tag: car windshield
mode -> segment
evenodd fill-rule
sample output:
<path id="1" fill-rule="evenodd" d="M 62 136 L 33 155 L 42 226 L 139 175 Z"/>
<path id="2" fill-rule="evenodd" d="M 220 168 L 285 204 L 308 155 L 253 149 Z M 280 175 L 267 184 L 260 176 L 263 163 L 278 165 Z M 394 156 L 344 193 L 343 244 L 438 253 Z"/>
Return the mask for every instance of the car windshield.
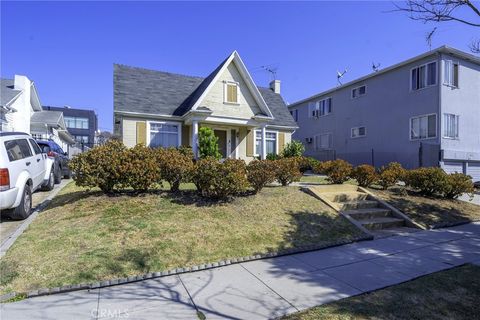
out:
<path id="1" fill-rule="evenodd" d="M 51 149 L 49 145 L 45 144 L 38 143 L 40 144 L 38 144 L 42 150 L 43 153 L 48 153 Z"/>

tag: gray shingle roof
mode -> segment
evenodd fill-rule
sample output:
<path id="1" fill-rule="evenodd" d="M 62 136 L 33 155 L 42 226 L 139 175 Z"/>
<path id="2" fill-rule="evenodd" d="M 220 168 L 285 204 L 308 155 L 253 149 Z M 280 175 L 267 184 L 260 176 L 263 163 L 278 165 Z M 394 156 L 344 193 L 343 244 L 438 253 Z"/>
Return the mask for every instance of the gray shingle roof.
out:
<path id="1" fill-rule="evenodd" d="M 186 113 L 195 103 L 214 78 L 226 61 L 225 59 L 210 75 L 205 78 L 182 75 L 116 64 L 114 66 L 114 111 L 135 112 L 139 113 L 180 116 Z M 280 95 L 275 93 L 269 88 L 257 87 L 272 113 L 275 119 L 269 124 L 273 125 L 295 127 L 298 126 L 291 116 L 285 103 Z"/>
<path id="2" fill-rule="evenodd" d="M 31 123 L 39 123 L 51 125 L 56 125 L 60 123 L 62 115 L 62 111 L 37 111 L 39 112 L 34 112 L 31 117 Z"/>
<path id="3" fill-rule="evenodd" d="M 13 89 L 14 87 L 14 80 L 12 79 L 0 79 L 0 104 L 1 106 L 5 106 L 21 92 L 21 90 L 17 90 Z"/>

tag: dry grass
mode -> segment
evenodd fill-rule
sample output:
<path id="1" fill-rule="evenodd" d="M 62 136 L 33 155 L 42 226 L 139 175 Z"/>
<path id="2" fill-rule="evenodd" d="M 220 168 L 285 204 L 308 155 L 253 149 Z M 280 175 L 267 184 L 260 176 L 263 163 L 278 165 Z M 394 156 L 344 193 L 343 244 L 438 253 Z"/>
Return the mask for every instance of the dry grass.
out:
<path id="1" fill-rule="evenodd" d="M 413 192 L 399 192 L 403 188 L 394 188 L 390 190 L 370 190 L 375 194 L 389 203 L 404 213 L 415 221 L 430 228 L 437 228 L 463 222 L 477 221 L 480 220 L 480 206 L 463 201 L 421 196 Z"/>
<path id="2" fill-rule="evenodd" d="M 408 282 L 371 293 L 345 299 L 332 303 L 310 309 L 306 311 L 285 317 L 284 320 L 306 320 L 323 319 L 327 320 L 354 319 L 389 319 L 393 320 L 430 319 L 445 320 L 449 319 L 464 320 L 478 319 L 480 312 L 480 267 L 472 265 L 468 265 L 433 274 Z"/>
<path id="3" fill-rule="evenodd" d="M 187 190 L 175 196 L 165 192 L 140 196 L 123 195 L 112 197 L 106 196 L 97 191 L 86 191 L 70 184 L 54 200 L 47 211 L 42 212 L 0 262 L 2 273 L 1 292 L 20 291 L 122 277 L 143 273 L 193 265 L 287 248 L 316 244 L 326 244 L 343 239 L 352 239 L 361 235 L 359 231 L 321 202 L 294 187 L 276 187 L 266 188 L 257 195 L 238 198 L 228 203 L 210 203 L 197 199 L 190 186 L 182 186 Z"/>

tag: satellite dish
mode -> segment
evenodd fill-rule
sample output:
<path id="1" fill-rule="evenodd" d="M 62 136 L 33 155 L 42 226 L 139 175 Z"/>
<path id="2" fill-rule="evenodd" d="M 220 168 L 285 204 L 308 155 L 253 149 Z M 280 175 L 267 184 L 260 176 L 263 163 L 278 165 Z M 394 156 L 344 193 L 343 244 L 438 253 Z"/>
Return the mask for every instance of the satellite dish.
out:
<path id="1" fill-rule="evenodd" d="M 342 85 L 342 82 L 340 81 L 341 79 L 345 74 L 346 72 L 347 74 L 347 69 L 345 68 L 343 72 L 339 72 L 337 69 L 337 80 L 339 85 Z"/>
<path id="2" fill-rule="evenodd" d="M 378 72 L 379 71 L 379 67 L 382 65 L 380 63 L 376 64 L 373 62 L 372 63 L 372 69 L 374 72 Z"/>

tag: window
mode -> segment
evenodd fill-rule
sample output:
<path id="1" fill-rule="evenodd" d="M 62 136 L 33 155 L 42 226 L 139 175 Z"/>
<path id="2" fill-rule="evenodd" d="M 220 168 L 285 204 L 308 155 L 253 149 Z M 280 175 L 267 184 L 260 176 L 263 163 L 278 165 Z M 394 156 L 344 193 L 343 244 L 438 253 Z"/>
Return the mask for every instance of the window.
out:
<path id="1" fill-rule="evenodd" d="M 150 147 L 179 147 L 179 133 L 180 127 L 178 124 L 166 123 L 160 123 L 150 122 Z"/>
<path id="2" fill-rule="evenodd" d="M 297 123 L 298 119 L 298 109 L 294 109 L 296 110 L 291 110 L 290 113 L 292 116 L 295 122 L 296 121 Z"/>
<path id="3" fill-rule="evenodd" d="M 89 137 L 87 136 L 81 135 L 78 135 L 74 136 L 75 141 L 79 142 L 80 143 L 88 143 L 89 141 Z"/>
<path id="4" fill-rule="evenodd" d="M 234 82 L 225 82 L 225 102 L 230 103 L 238 103 L 238 83 Z"/>
<path id="5" fill-rule="evenodd" d="M 309 117 L 313 117 L 316 118 L 330 114 L 332 111 L 332 98 L 327 98 L 314 103 L 310 103 L 309 106 Z"/>
<path id="6" fill-rule="evenodd" d="M 366 94 L 366 86 L 365 85 L 352 89 L 352 98 L 357 98 Z"/>
<path id="7" fill-rule="evenodd" d="M 314 137 L 314 149 L 317 150 L 322 150 L 331 149 L 332 147 L 332 135 L 331 133 L 327 133 L 325 134 L 321 134 Z"/>
<path id="8" fill-rule="evenodd" d="M 443 137 L 445 138 L 458 139 L 459 135 L 459 117 L 458 115 L 450 114 L 444 114 L 443 117 Z"/>
<path id="9" fill-rule="evenodd" d="M 4 142 L 8 157 L 10 162 L 19 160 L 33 156 L 31 150 L 27 141 L 27 139 L 15 139 L 17 140 L 12 140 Z"/>
<path id="10" fill-rule="evenodd" d="M 430 63 L 419 66 L 415 68 L 411 69 L 411 90 L 416 90 L 431 86 L 436 84 L 437 74 L 437 62 L 431 62 Z"/>
<path id="11" fill-rule="evenodd" d="M 275 132 L 269 132 L 267 131 L 265 136 L 266 142 L 266 154 L 277 154 L 277 133 Z M 257 130 L 258 131 L 255 131 L 256 136 L 255 145 L 255 152 L 257 156 L 261 154 L 261 131 Z"/>
<path id="12" fill-rule="evenodd" d="M 362 137 L 366 136 L 366 128 L 364 127 L 355 127 L 351 129 L 351 137 L 353 138 Z"/>
<path id="13" fill-rule="evenodd" d="M 435 128 L 437 127 L 436 114 L 432 114 L 430 115 L 425 115 L 414 117 L 410 119 L 410 139 L 413 140 L 432 138 L 436 137 L 436 133 L 437 129 Z"/>
<path id="14" fill-rule="evenodd" d="M 451 60 L 445 60 L 444 62 L 445 66 L 444 75 L 444 84 L 454 87 L 458 87 L 459 77 L 459 64 L 458 62 L 454 62 Z"/>
<path id="15" fill-rule="evenodd" d="M 73 117 L 67 116 L 65 117 L 64 118 L 65 124 L 67 128 L 82 129 L 88 129 L 89 127 L 89 123 L 88 118 Z"/>
<path id="16" fill-rule="evenodd" d="M 32 139 L 29 139 L 31 145 L 35 153 L 35 154 L 39 154 L 43 152 L 41 150 L 40 148 L 36 142 Z"/>

